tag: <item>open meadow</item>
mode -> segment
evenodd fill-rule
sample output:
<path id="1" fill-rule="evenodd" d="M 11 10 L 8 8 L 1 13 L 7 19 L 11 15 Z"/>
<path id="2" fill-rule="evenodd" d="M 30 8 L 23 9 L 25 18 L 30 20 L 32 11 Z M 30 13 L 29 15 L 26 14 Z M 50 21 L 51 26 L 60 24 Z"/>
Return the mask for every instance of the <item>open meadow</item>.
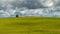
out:
<path id="1" fill-rule="evenodd" d="M 13 17 L 15 18 L 0 18 L 0 34 L 60 34 L 60 18 L 52 17 L 17 17 L 19 18 Z"/>

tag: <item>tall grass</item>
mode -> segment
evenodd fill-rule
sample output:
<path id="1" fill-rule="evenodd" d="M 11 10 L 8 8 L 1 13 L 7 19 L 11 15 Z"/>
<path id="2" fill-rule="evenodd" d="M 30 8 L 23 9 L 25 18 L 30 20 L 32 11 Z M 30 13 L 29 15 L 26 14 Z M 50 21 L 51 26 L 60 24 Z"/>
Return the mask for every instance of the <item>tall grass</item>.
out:
<path id="1" fill-rule="evenodd" d="M 0 18 L 0 34 L 60 34 L 60 18 L 52 17 L 20 17 L 16 18 Z"/>

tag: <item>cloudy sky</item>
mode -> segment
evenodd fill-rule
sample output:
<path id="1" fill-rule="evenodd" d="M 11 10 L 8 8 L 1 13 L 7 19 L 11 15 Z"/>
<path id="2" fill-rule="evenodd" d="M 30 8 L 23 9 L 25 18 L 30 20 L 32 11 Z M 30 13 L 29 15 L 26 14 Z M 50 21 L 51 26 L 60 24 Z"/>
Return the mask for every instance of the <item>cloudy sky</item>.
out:
<path id="1" fill-rule="evenodd" d="M 8 17 L 15 16 L 17 14 L 21 16 L 27 16 L 25 15 L 32 16 L 30 15 L 43 16 L 60 16 L 60 0 L 0 0 L 0 17 Z"/>

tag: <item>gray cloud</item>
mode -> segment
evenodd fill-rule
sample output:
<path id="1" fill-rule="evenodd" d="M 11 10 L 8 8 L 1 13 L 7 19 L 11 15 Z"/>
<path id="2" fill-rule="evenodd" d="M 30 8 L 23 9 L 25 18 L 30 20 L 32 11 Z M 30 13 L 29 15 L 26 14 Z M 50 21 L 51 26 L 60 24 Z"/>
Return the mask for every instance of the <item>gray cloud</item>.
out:
<path id="1" fill-rule="evenodd" d="M 43 5 L 45 5 L 43 1 L 47 2 L 49 0 L 42 0 L 44 1 L 40 0 L 2 0 L 0 1 L 1 7 L 0 5 L 1 9 L 4 8 L 2 9 L 6 8 L 5 9 L 9 7 L 13 9 L 17 7 L 19 8 L 22 7 L 26 7 L 31 9 L 42 8 L 47 7 Z M 43 4 L 42 5 L 42 3 L 43 3 Z"/>
<path id="2" fill-rule="evenodd" d="M 3 12 L 5 14 L 5 17 L 6 15 L 9 14 L 9 17 L 10 15 L 16 15 L 17 13 L 16 13 L 16 8 L 18 8 L 19 11 L 18 13 L 19 13 L 19 15 L 24 15 L 21 13 L 20 8 L 27 7 L 25 9 L 30 10 L 30 9 L 42 9 L 43 11 L 42 15 L 45 15 L 46 14 L 47 15 L 48 14 L 52 15 L 54 14 L 57 15 L 58 11 L 56 7 L 60 7 L 60 0 L 0 0 L 0 10 L 3 10 L 4 12 Z M 47 13 L 44 14 L 45 11 L 48 11 Z M 57 10 L 57 12 L 53 12 Z M 34 12 L 31 12 L 29 14 Z M 25 15 L 28 13 L 24 14 Z M 7 14 L 5 12 L 7 12 Z M 2 14 L 0 14 L 1 16 Z M 50 11 L 53 10 L 53 11 Z M 38 12 L 35 15 L 36 15 Z M 49 13 L 52 13 L 52 14 Z M 46 9 L 47 8 L 47 9 Z M 53 8 L 53 9 L 52 9 Z M 28 12 L 28 11 L 27 12 Z M 1 12 L 0 13 L 1 13 Z M 20 13 L 19 12 L 20 12 Z M 41 15 L 41 14 L 40 15 Z"/>

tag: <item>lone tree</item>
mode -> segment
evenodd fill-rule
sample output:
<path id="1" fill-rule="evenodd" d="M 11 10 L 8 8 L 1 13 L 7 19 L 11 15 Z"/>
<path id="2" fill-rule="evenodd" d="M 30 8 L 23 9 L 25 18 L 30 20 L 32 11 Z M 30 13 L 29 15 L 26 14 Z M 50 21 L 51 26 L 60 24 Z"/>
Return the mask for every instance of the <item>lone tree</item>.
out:
<path id="1" fill-rule="evenodd" d="M 15 10 L 16 10 L 15 15 L 16 13 L 16 17 L 19 17 L 20 11 L 20 9 L 16 7 Z"/>
<path id="2" fill-rule="evenodd" d="M 19 15 L 16 15 L 16 17 L 19 17 Z"/>

